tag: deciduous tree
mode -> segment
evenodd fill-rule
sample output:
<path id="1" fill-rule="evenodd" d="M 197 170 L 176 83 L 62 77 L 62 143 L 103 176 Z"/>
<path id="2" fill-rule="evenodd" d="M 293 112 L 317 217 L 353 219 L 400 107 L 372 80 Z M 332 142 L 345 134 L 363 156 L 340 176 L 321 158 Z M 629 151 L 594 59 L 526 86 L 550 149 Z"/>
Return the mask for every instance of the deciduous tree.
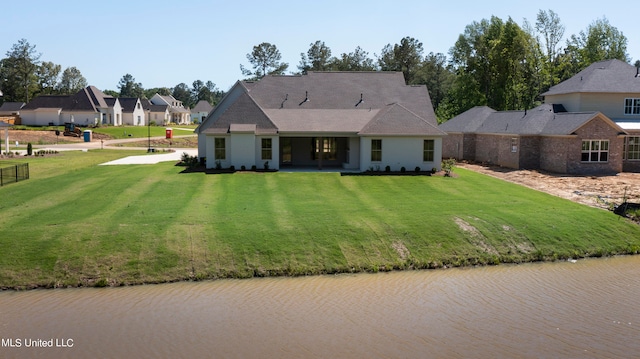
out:
<path id="1" fill-rule="evenodd" d="M 301 52 L 301 60 L 300 65 L 298 65 L 299 70 L 303 73 L 310 71 L 325 71 L 330 70 L 331 64 L 331 51 L 329 47 L 322 41 L 319 40 L 314 43 L 310 44 L 310 47 L 306 54 Z"/>
<path id="2" fill-rule="evenodd" d="M 130 74 L 126 73 L 119 82 L 118 87 L 120 93 L 120 97 L 131 97 L 144 98 L 144 90 L 142 84 L 135 82 L 135 78 Z"/>
<path id="3" fill-rule="evenodd" d="M 62 74 L 58 89 L 59 94 L 73 94 L 86 87 L 87 85 L 87 81 L 81 73 L 76 67 L 69 67 L 64 70 Z"/>

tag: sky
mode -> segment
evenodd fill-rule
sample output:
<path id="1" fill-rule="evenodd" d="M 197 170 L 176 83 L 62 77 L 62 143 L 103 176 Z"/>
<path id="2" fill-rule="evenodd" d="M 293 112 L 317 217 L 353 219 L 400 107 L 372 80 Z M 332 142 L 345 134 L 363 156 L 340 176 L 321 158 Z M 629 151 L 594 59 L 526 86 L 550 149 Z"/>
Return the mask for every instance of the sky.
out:
<path id="1" fill-rule="evenodd" d="M 24 37 L 41 55 L 40 61 L 48 61 L 61 65 L 63 69 L 74 66 L 79 69 L 89 84 L 104 90 L 118 90 L 118 83 L 125 74 L 131 74 L 144 88 L 169 87 L 185 82 L 190 88 L 195 80 L 212 81 L 220 90 L 227 91 L 236 81 L 244 78 L 239 66 L 251 67 L 246 57 L 255 45 L 266 42 L 276 45 L 289 67 L 287 73 L 297 72 L 301 57 L 315 41 L 322 40 L 331 50 L 333 56 L 353 52 L 358 45 L 374 59 L 385 45 L 399 43 L 402 38 L 409 36 L 422 42 L 425 55 L 431 52 L 447 54 L 467 25 L 496 16 L 505 21 L 510 17 L 521 26 L 526 18 L 534 26 L 538 10 L 552 10 L 558 14 L 565 29 L 565 39 L 584 30 L 595 20 L 605 18 L 628 38 L 628 55 L 634 60 L 640 59 L 640 26 L 635 7 L 628 1 L 557 1 L 475 0 L 441 1 L 419 0 L 413 1 L 343 0 L 313 1 L 246 1 L 186 0 L 174 1 L 112 0 L 108 1 L 40 0 L 25 2 L 9 0 L 0 5 L 0 13 L 4 14 L 0 34 L 0 56 L 4 57 L 14 44 Z"/>

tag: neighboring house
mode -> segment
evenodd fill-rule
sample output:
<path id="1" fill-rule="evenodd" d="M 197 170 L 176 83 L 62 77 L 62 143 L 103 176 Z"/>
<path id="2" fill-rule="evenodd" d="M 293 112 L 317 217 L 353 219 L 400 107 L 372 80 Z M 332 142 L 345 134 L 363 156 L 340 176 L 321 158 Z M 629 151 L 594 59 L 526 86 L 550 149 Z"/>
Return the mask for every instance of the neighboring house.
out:
<path id="1" fill-rule="evenodd" d="M 142 105 L 142 101 L 138 98 L 127 98 L 119 97 L 118 99 L 122 107 L 122 118 L 123 124 L 133 126 L 147 126 L 146 117 L 147 113 Z"/>
<path id="2" fill-rule="evenodd" d="M 39 96 L 35 98 L 23 107 L 20 112 L 22 124 L 27 125 L 43 126 L 50 125 L 62 125 L 66 122 L 73 122 L 82 126 L 91 126 L 99 124 L 110 125 L 122 125 L 122 109 L 117 99 L 106 95 L 94 86 L 89 86 L 72 95 L 49 95 Z"/>
<path id="3" fill-rule="evenodd" d="M 626 132 L 622 140 L 624 145 L 623 160 L 623 171 L 630 172 L 640 172 L 640 69 L 620 60 L 609 60 L 594 63 L 571 78 L 553 87 L 543 95 L 546 103 L 561 103 L 569 112 L 582 111 L 599 111 L 611 119 Z"/>
<path id="4" fill-rule="evenodd" d="M 625 131 L 601 112 L 567 112 L 562 105 L 545 104 L 527 111 L 496 111 L 486 107 L 476 107 L 438 126 L 449 135 L 443 141 L 443 157 L 482 162 L 518 169 L 540 169 L 560 173 L 583 174 L 614 173 L 622 171 L 623 150 L 621 134 Z"/>
<path id="5" fill-rule="evenodd" d="M 20 114 L 20 110 L 25 106 L 25 102 L 4 102 L 0 107 L 0 116 L 19 116 Z"/>
<path id="6" fill-rule="evenodd" d="M 637 68 L 618 60 L 609 60 L 593 64 L 571 78 L 553 87 L 545 94 L 545 104 L 528 111 L 495 111 L 487 107 L 476 107 L 440 125 L 440 129 L 450 134 L 443 142 L 443 157 L 490 163 L 511 168 L 540 169 L 558 173 L 585 174 L 615 173 L 625 171 L 640 172 L 640 79 Z"/>
<path id="7" fill-rule="evenodd" d="M 4 102 L 0 107 L 0 123 L 16 124 L 16 121 L 19 121 L 20 110 L 24 107 L 25 103 L 21 102 Z M 0 95 L 1 97 L 1 92 Z"/>
<path id="8" fill-rule="evenodd" d="M 350 170 L 384 169 L 388 165 L 392 171 L 399 171 L 403 167 L 410 172 L 419 167 L 423 170 L 439 169 L 441 165 L 441 145 L 444 132 L 439 130 L 427 88 L 423 86 L 406 86 L 402 72 L 310 72 L 305 75 L 283 76 L 267 76 L 256 82 L 238 81 L 197 129 L 199 158 L 206 158 L 206 167 L 252 167 L 263 168 L 268 162 L 269 168 L 278 169 L 287 167 L 342 168 Z"/>
<path id="9" fill-rule="evenodd" d="M 189 124 L 191 119 L 189 110 L 185 108 L 182 102 L 176 99 L 172 96 L 166 96 L 160 95 L 156 93 L 149 101 L 154 105 L 167 105 L 170 115 L 170 122 L 178 124 Z M 169 123 L 164 123 L 165 125 Z"/>
<path id="10" fill-rule="evenodd" d="M 141 102 L 143 108 L 146 114 L 146 117 L 150 123 L 147 123 L 148 126 L 151 123 L 162 126 L 168 125 L 171 121 L 171 117 L 169 109 L 169 105 L 153 105 L 150 101 L 146 99 L 142 99 Z"/>
<path id="11" fill-rule="evenodd" d="M 193 109 L 190 110 L 191 114 L 191 123 L 202 123 L 213 109 L 213 106 L 208 102 L 204 100 L 200 100 Z"/>

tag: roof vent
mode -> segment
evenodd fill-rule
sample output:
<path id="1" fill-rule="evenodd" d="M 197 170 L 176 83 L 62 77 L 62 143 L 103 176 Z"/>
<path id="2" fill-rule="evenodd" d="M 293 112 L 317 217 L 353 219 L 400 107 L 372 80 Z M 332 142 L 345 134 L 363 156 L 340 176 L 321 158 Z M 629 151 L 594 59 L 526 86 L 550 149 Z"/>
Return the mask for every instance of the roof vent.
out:
<path id="1" fill-rule="evenodd" d="M 361 96 L 360 99 L 355 105 L 355 107 L 358 107 L 363 101 L 363 95 L 361 92 Z"/>
<path id="2" fill-rule="evenodd" d="M 305 91 L 305 98 L 300 104 L 299 102 L 299 106 L 300 106 L 306 102 L 310 101 L 309 100 L 308 95 L 308 91 Z"/>
<path id="3" fill-rule="evenodd" d="M 288 100 L 288 92 L 285 96 L 285 98 L 282 102 L 280 108 L 282 109 L 284 107 L 284 103 Z"/>
<path id="4" fill-rule="evenodd" d="M 640 75 L 640 67 L 636 67 L 636 71 L 637 69 L 635 77 L 639 77 Z"/>

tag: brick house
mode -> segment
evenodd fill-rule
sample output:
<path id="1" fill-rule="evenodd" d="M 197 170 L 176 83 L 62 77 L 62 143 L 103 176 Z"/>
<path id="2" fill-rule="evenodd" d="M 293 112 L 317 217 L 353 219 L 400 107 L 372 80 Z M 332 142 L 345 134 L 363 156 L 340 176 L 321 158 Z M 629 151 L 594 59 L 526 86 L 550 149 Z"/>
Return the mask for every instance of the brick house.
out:
<path id="1" fill-rule="evenodd" d="M 618 60 L 610 60 L 593 64 L 573 77 L 553 87 L 543 95 L 546 103 L 528 111 L 496 111 L 487 107 L 475 107 L 438 126 L 449 135 L 443 139 L 443 158 L 452 158 L 490 163 L 510 168 L 523 169 L 540 169 L 558 173 L 581 174 L 596 174 L 615 173 L 625 171 L 640 172 L 640 79 L 636 68 Z"/>

